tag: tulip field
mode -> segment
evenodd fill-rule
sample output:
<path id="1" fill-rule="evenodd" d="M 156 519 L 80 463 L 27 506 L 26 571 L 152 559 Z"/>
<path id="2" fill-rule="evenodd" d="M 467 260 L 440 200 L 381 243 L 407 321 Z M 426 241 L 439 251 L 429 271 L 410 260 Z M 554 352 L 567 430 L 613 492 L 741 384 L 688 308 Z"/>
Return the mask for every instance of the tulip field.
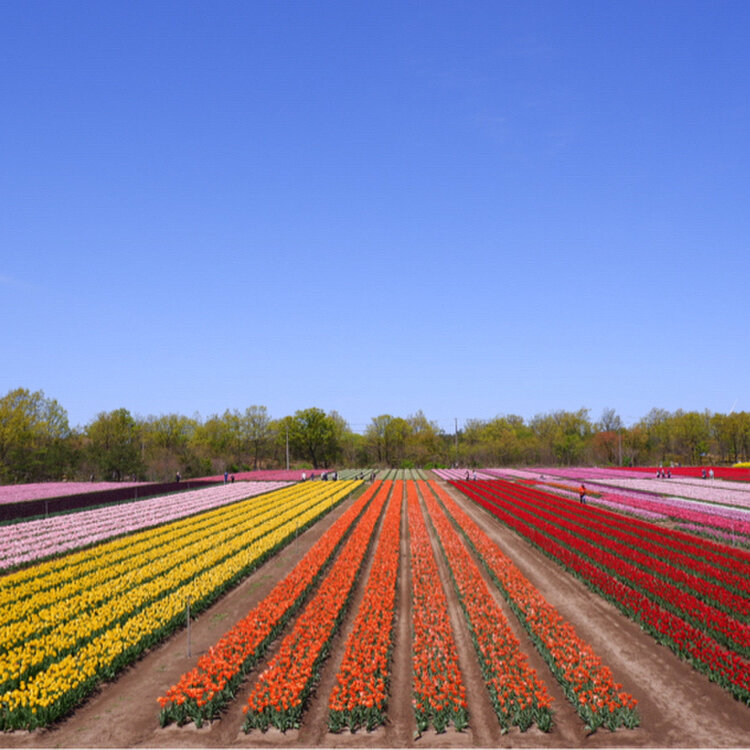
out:
<path id="1" fill-rule="evenodd" d="M 745 746 L 750 744 L 750 551 L 680 530 L 657 515 L 651 521 L 568 496 L 565 474 L 543 478 L 490 471 L 410 472 L 334 481 L 245 481 L 9 525 L 0 557 L 0 737 L 3 746 L 323 746 L 560 747 Z"/>

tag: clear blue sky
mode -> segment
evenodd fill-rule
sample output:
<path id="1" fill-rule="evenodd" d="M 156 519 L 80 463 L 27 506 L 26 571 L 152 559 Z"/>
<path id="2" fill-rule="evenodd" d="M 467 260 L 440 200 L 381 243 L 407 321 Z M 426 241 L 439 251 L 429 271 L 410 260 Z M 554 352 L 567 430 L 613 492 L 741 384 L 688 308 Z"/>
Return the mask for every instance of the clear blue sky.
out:
<path id="1" fill-rule="evenodd" d="M 609 406 L 631 425 L 655 406 L 666 409 L 750 410 L 750 293 L 750 3 L 713 1 L 519 2 L 307 2 L 100 2 L 4 0 L 0 4 L 0 395 L 20 385 L 59 400 L 74 425 L 84 425 L 102 411 L 125 407 L 135 414 L 212 414 L 260 403 L 276 418 L 310 406 L 337 411 L 357 430 L 381 413 L 407 417 L 420 409 L 447 430 L 467 419 L 588 407 L 594 420 Z"/>

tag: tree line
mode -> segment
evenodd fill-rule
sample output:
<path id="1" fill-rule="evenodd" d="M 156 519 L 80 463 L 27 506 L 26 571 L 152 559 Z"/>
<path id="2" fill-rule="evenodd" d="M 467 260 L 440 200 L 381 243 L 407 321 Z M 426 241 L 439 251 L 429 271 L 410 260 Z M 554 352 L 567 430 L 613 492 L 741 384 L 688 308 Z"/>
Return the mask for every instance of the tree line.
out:
<path id="1" fill-rule="evenodd" d="M 0 484 L 72 479 L 170 481 L 179 473 L 185 478 L 272 468 L 414 467 L 596 464 L 600 465 L 719 464 L 747 460 L 750 455 L 750 412 L 716 413 L 678 410 L 673 412 L 655 408 L 635 424 L 626 427 L 614 409 L 605 409 L 599 420 L 592 420 L 588 409 L 542 413 L 527 421 L 514 414 L 466 421 L 451 433 L 441 429 L 420 411 L 406 417 L 384 414 L 373 418 L 362 434 L 354 431 L 340 414 L 311 407 L 274 420 L 265 406 L 254 405 L 203 418 L 172 414 L 138 417 L 125 408 L 100 413 L 83 427 L 71 428 L 65 408 L 42 392 L 18 387 L 0 398 Z"/>

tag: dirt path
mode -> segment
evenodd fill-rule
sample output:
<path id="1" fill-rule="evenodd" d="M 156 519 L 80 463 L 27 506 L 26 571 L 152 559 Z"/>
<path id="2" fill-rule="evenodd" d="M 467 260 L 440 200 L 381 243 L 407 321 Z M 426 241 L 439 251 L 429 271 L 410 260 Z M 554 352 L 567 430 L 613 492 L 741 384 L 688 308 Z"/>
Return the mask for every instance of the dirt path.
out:
<path id="1" fill-rule="evenodd" d="M 642 725 L 635 730 L 601 731 L 589 736 L 514 616 L 504 609 L 530 661 L 544 679 L 555 700 L 555 725 L 549 735 L 534 729 L 522 734 L 517 729 L 502 735 L 482 682 L 471 640 L 451 585 L 445 586 L 468 695 L 471 727 L 466 732 L 427 733 L 416 739 L 411 703 L 410 579 L 406 515 L 404 507 L 397 619 L 388 725 L 374 732 L 329 734 L 325 720 L 330 689 L 366 580 L 362 575 L 342 628 L 334 644 L 300 729 L 294 732 L 241 732 L 242 708 L 261 666 L 249 675 L 223 719 L 203 727 L 159 727 L 157 700 L 218 638 L 265 596 L 352 501 L 347 501 L 302 535 L 191 624 L 191 657 L 187 655 L 187 634 L 184 630 L 147 654 L 112 683 L 106 684 L 70 717 L 49 730 L 0 734 L 0 747 L 259 747 L 683 747 L 687 748 L 750 747 L 750 709 L 679 660 L 611 606 L 456 491 L 443 485 L 516 563 L 522 572 L 593 647 L 621 684 L 638 699 Z M 442 575 L 447 573 L 441 556 L 437 556 Z M 365 564 L 369 570 L 372 550 Z"/>

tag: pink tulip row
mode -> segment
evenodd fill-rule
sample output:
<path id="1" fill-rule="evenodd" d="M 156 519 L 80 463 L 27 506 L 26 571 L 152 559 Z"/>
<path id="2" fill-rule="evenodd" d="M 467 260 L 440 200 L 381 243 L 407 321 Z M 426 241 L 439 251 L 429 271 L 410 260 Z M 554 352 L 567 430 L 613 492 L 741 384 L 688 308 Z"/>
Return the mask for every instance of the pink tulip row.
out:
<path id="1" fill-rule="evenodd" d="M 688 477 L 673 477 L 669 479 L 658 479 L 653 477 L 619 476 L 601 477 L 599 484 L 633 490 L 638 490 L 651 493 L 676 495 L 680 497 L 738 506 L 750 509 L 750 489 L 744 484 L 721 481 L 709 481 Z M 540 473 L 568 478 L 579 481 L 599 478 L 591 475 L 592 469 L 580 469 L 539 469 Z"/>
<path id="2" fill-rule="evenodd" d="M 234 502 L 288 486 L 289 482 L 264 482 L 252 483 L 239 482 L 195 490 L 29 521 L 12 524 L 2 527 L 3 544 L 0 550 L 0 570 L 12 568 L 129 533 L 172 521 Z"/>
<path id="3" fill-rule="evenodd" d="M 671 469 L 673 476 L 680 476 L 701 478 L 704 471 L 710 471 L 717 478 L 739 482 L 746 482 L 750 481 L 750 468 L 744 467 L 709 466 L 678 466 Z M 633 471 L 640 472 L 645 471 L 654 475 L 659 467 L 651 466 L 653 467 L 636 467 L 632 469 L 629 467 L 623 467 L 623 471 Z"/>
<path id="4" fill-rule="evenodd" d="M 8 485 L 0 486 L 0 504 L 5 504 L 58 497 L 132 487 L 132 486 L 149 485 L 139 482 L 46 482 L 15 485 Z"/>
<path id="5" fill-rule="evenodd" d="M 692 500 L 674 496 L 661 497 L 651 493 L 623 490 L 613 493 L 608 485 L 591 483 L 586 486 L 590 492 L 601 493 L 601 500 L 597 500 L 598 504 L 616 505 L 629 511 L 634 510 L 641 512 L 653 513 L 663 517 L 675 518 L 718 528 L 737 533 L 750 534 L 750 514 L 742 507 L 731 507 L 707 501 Z"/>
<path id="6" fill-rule="evenodd" d="M 434 469 L 433 473 L 441 479 L 450 480 L 467 480 L 467 473 L 469 479 L 474 479 L 476 474 L 476 479 L 489 479 L 493 478 L 492 474 L 485 470 L 478 470 L 462 468 L 456 469 Z"/>

